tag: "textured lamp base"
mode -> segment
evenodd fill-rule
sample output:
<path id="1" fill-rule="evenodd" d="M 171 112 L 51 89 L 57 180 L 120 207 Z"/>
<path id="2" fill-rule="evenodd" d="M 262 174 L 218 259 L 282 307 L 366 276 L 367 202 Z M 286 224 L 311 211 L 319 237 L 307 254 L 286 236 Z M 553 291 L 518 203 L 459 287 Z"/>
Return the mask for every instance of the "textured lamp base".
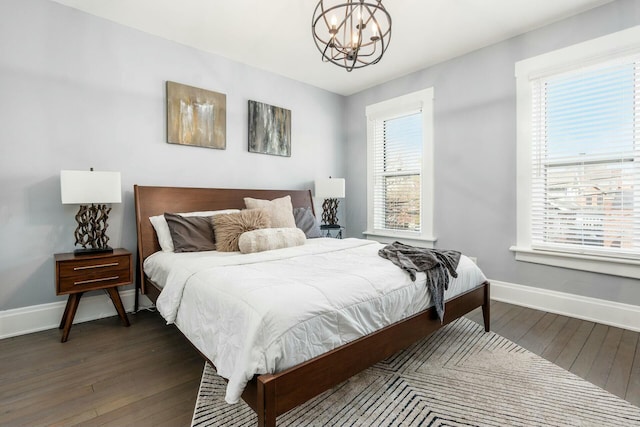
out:
<path id="1" fill-rule="evenodd" d="M 92 254 L 106 252 L 111 252 L 114 250 L 107 244 L 109 237 L 105 234 L 108 227 L 107 219 L 111 209 L 104 205 L 96 205 L 92 204 L 91 206 L 81 205 L 75 218 L 78 224 L 74 234 L 75 238 L 75 244 L 83 247 L 74 251 L 75 254 Z"/>
<path id="2" fill-rule="evenodd" d="M 323 207 L 322 221 L 326 224 L 331 225 L 337 225 L 338 223 L 337 211 L 339 202 L 336 198 L 328 198 L 324 200 L 322 207 Z"/>

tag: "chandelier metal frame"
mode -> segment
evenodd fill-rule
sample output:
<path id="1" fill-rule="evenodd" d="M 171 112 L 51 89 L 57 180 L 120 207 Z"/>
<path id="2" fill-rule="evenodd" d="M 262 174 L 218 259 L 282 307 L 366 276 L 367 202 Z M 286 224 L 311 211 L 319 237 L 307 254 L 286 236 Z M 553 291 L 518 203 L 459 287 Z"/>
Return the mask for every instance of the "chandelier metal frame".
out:
<path id="1" fill-rule="evenodd" d="M 333 5 L 324 5 L 332 1 L 320 0 L 315 9 L 312 20 L 312 33 L 316 46 L 321 53 L 324 62 L 330 62 L 349 71 L 378 63 L 382 58 L 389 44 L 391 36 L 391 16 L 382 4 L 382 0 L 342 0 Z"/>

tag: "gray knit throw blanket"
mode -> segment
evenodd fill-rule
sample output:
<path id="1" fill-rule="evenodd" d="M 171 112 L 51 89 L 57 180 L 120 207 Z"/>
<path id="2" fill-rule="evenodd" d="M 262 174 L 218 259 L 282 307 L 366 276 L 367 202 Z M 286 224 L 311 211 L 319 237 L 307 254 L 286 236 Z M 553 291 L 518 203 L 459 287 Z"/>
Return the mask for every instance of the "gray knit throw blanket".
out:
<path id="1" fill-rule="evenodd" d="M 426 283 L 432 297 L 438 315 L 442 323 L 444 316 L 444 291 L 448 289 L 449 281 L 449 274 L 456 279 L 457 276 L 456 269 L 460 259 L 461 253 L 453 250 L 443 250 L 422 248 L 406 245 L 396 241 L 379 250 L 379 255 L 389 260 L 404 270 L 407 271 L 413 281 L 416 281 L 416 272 L 424 272 L 426 275 Z"/>

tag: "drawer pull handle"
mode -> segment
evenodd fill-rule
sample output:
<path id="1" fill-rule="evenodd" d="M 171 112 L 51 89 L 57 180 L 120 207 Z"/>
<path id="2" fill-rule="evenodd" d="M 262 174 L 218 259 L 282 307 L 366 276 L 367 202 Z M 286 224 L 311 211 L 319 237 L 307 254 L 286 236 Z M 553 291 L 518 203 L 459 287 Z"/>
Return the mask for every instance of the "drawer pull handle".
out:
<path id="1" fill-rule="evenodd" d="M 115 280 L 119 279 L 119 276 L 113 276 L 111 277 L 99 278 L 95 279 L 87 280 L 82 281 L 74 282 L 74 285 L 79 285 L 98 282 L 104 281 Z"/>
<path id="2" fill-rule="evenodd" d="M 115 263 L 109 263 L 105 264 L 95 265 L 84 266 L 74 267 L 74 271 L 89 269 L 98 268 L 110 267 L 114 266 L 118 266 L 120 264 L 117 262 L 113 262 Z"/>

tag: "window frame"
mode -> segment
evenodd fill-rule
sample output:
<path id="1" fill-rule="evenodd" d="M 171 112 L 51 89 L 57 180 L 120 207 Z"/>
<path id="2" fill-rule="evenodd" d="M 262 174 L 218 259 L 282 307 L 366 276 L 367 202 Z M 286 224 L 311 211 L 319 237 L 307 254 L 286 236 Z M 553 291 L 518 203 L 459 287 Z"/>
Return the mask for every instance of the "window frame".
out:
<path id="1" fill-rule="evenodd" d="M 579 250 L 571 251 L 557 251 L 537 248 L 532 244 L 531 221 L 532 193 L 532 103 L 533 94 L 532 80 L 542 77 L 572 71 L 640 53 L 640 25 L 631 28 L 521 61 L 515 64 L 517 107 L 517 221 L 516 244 L 509 249 L 515 253 L 515 260 L 626 277 L 640 278 L 640 259 L 634 259 L 622 256 L 589 254 Z"/>
<path id="2" fill-rule="evenodd" d="M 434 182 L 433 111 L 434 89 L 430 87 L 425 89 L 366 106 L 367 136 L 367 230 L 362 234 L 366 236 L 384 243 L 389 243 L 399 239 L 406 243 L 429 247 L 433 247 L 436 240 L 433 230 L 434 194 Z M 422 164 L 420 174 L 421 179 L 420 232 L 400 230 L 390 230 L 375 227 L 374 216 L 374 149 L 375 121 L 395 118 L 413 113 L 421 110 L 422 120 Z"/>

